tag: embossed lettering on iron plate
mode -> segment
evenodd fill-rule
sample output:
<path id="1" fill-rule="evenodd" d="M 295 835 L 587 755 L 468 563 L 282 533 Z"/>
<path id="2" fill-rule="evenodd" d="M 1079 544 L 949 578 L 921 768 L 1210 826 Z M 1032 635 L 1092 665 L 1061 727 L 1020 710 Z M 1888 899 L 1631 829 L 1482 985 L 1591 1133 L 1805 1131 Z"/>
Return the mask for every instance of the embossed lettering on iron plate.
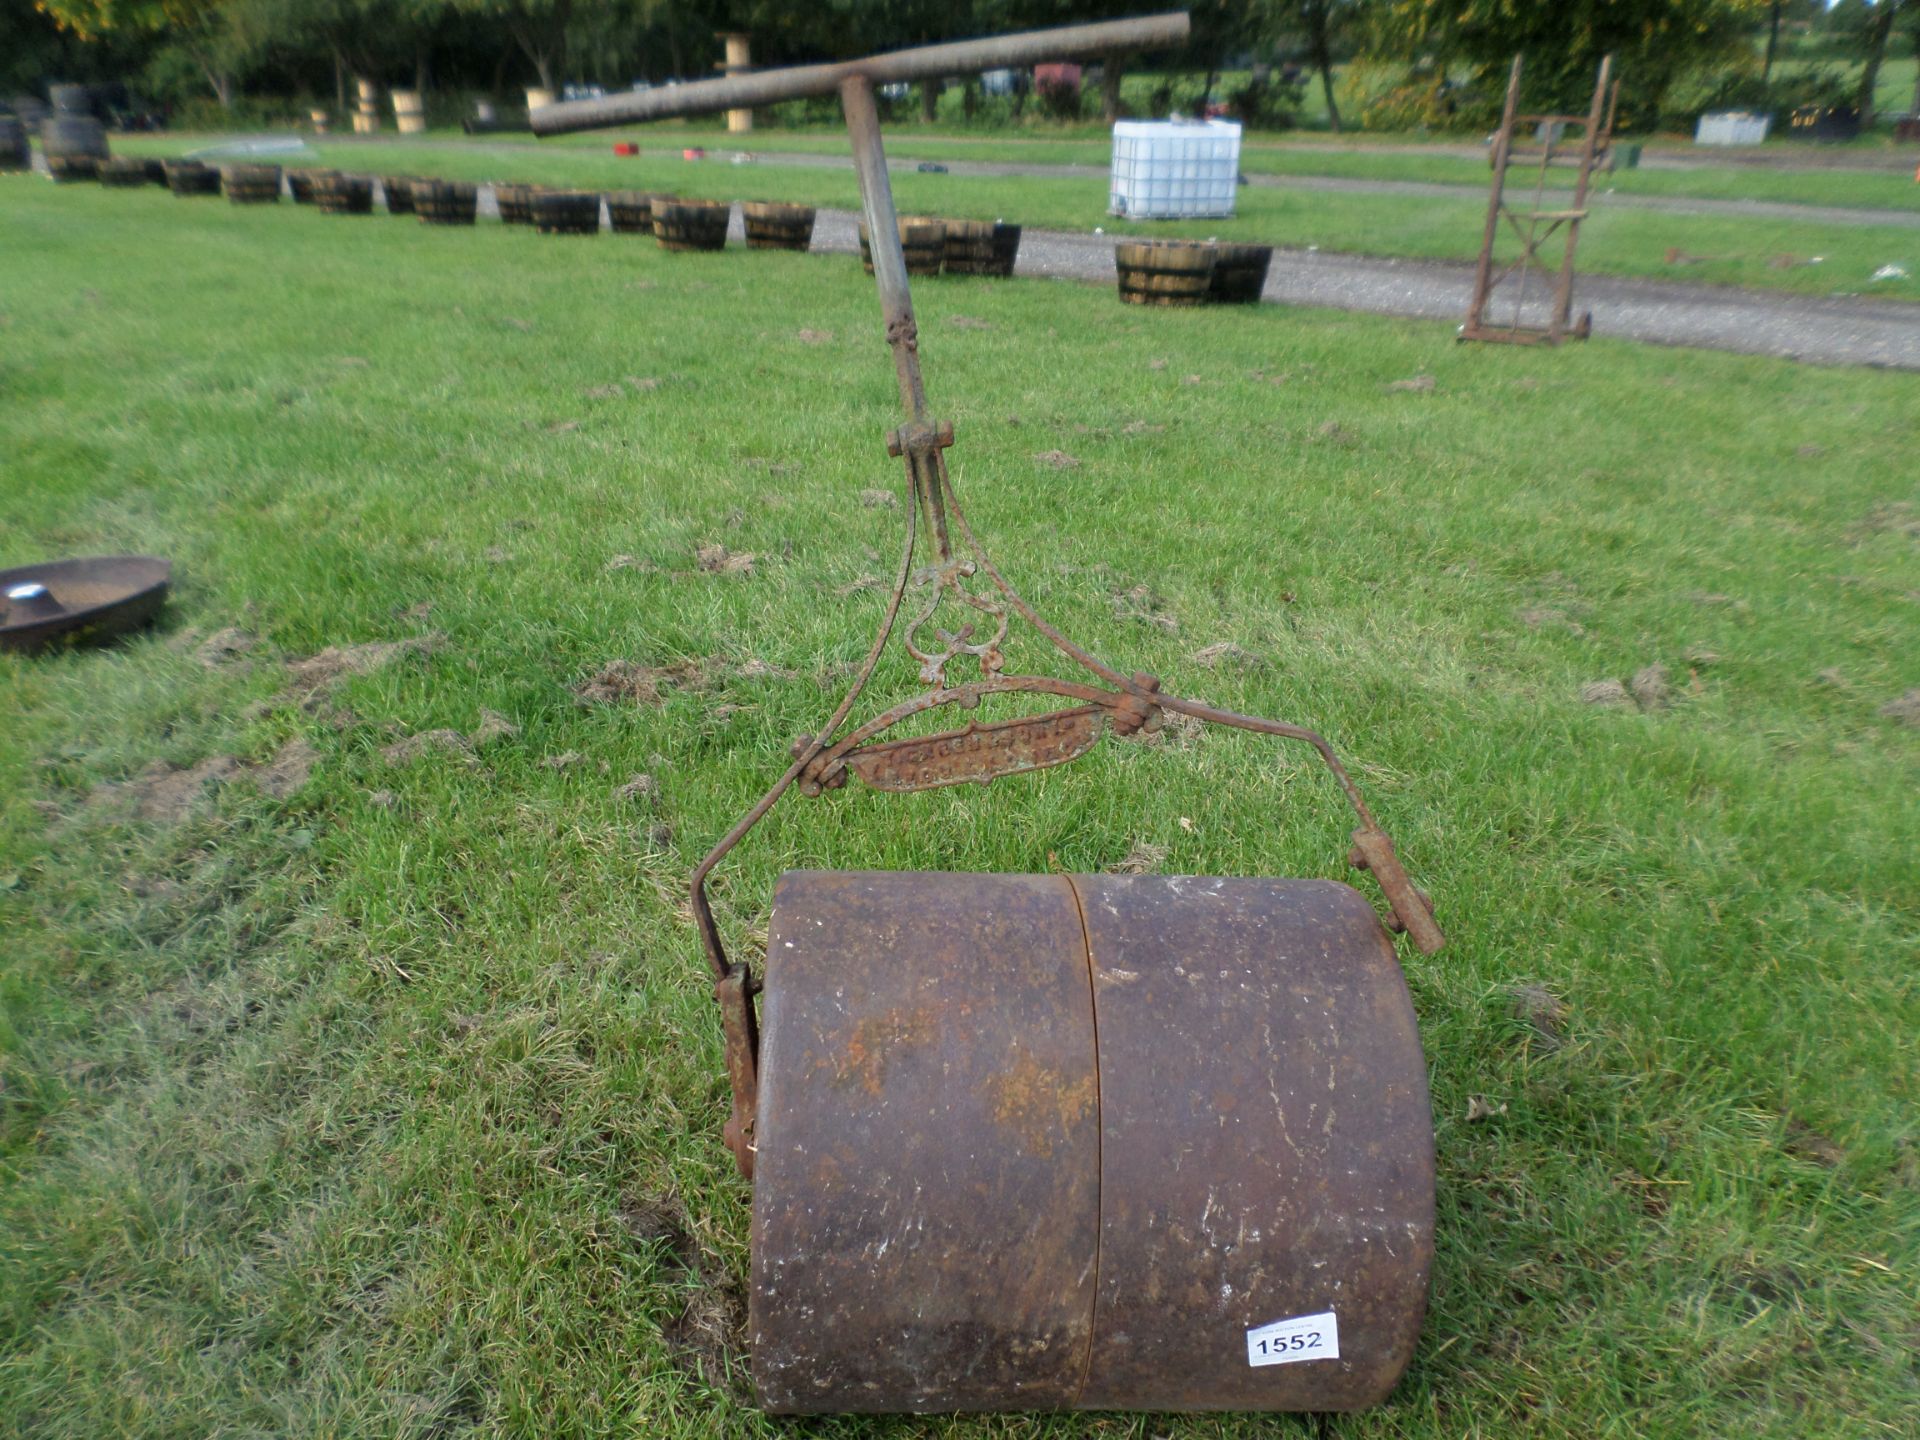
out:
<path id="1" fill-rule="evenodd" d="M 1099 707 L 1082 707 L 919 737 L 901 739 L 850 751 L 843 757 L 845 765 L 871 787 L 889 791 L 910 791 L 972 782 L 985 783 L 997 777 L 1065 763 L 1087 753 L 1102 737 L 1105 719 Z"/>

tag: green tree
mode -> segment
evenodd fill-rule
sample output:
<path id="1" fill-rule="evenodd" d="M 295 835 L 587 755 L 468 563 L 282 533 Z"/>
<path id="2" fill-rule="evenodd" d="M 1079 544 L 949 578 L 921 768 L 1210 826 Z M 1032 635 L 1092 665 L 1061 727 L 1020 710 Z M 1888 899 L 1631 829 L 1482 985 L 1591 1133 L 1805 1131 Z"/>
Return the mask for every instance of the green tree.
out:
<path id="1" fill-rule="evenodd" d="M 1860 26 L 1860 42 L 1864 51 L 1864 63 L 1857 93 L 1856 104 L 1863 130 L 1872 129 L 1876 119 L 1876 105 L 1875 92 L 1894 25 L 1901 9 L 1901 0 L 1873 0 L 1867 7 Z"/>
<path id="2" fill-rule="evenodd" d="M 1411 59 L 1429 55 L 1442 65 L 1459 63 L 1469 67 L 1484 90 L 1497 91 L 1514 54 L 1525 55 L 1525 103 L 1531 108 L 1576 111 L 1586 108 L 1601 57 L 1612 53 L 1627 96 L 1644 116 L 1658 111 L 1668 90 L 1682 77 L 1712 63 L 1751 63 L 1752 42 L 1771 0 L 1558 0 L 1550 5 L 1531 0 L 1380 0 L 1375 10 L 1375 43 L 1383 52 Z"/>
<path id="3" fill-rule="evenodd" d="M 190 58 L 223 108 L 230 108 L 237 88 L 238 76 L 251 51 L 250 36 L 234 25 L 235 0 L 35 0 L 36 7 L 84 41 L 125 32 L 164 34 Z"/>
<path id="4" fill-rule="evenodd" d="M 541 87 L 553 92 L 558 89 L 557 78 L 564 73 L 568 56 L 569 29 L 574 18 L 574 0 L 450 0 L 454 8 L 462 14 L 484 18 L 497 24 L 533 67 Z"/>
<path id="5" fill-rule="evenodd" d="M 1299 36 L 1307 59 L 1321 79 L 1330 128 L 1335 133 L 1342 131 L 1342 121 L 1337 104 L 1332 71 L 1336 46 L 1358 30 L 1363 22 L 1363 0 L 1279 0 L 1274 19 L 1278 29 Z"/>

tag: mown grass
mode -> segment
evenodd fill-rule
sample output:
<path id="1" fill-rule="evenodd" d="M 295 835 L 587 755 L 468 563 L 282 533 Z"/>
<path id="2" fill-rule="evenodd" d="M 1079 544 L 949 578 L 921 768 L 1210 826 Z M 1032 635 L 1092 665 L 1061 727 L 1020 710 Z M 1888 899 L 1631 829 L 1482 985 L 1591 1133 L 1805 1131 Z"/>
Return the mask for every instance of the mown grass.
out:
<path id="1" fill-rule="evenodd" d="M 1733 163 L 1713 165 L 1711 152 L 1688 150 L 1687 159 L 1701 162 L 1686 169 L 1620 168 L 1599 177 L 1602 192 L 1911 211 L 1920 207 L 1920 189 L 1907 169 L 1816 168 L 1827 147 L 1802 144 L 1771 148 L 1805 163 L 1792 168 Z M 1255 134 L 1242 141 L 1241 166 L 1243 173 L 1456 184 L 1485 192 L 1489 175 L 1486 157 L 1437 152 L 1433 144 L 1414 154 L 1411 135 L 1278 138 Z M 1080 164 L 1106 168 L 1111 156 L 1111 136 L 941 134 L 909 126 L 889 129 L 888 151 L 897 158 L 1019 164 Z M 658 126 L 621 133 L 645 149 L 697 145 L 727 151 L 848 154 L 845 132 L 823 128 L 795 131 L 759 130 L 745 136 L 697 126 Z M 569 147 L 604 151 L 615 137 L 599 132 L 558 140 Z M 1571 187 L 1571 170 L 1555 170 L 1557 185 Z M 1475 137 L 1450 136 L 1452 144 L 1471 143 Z"/>
<path id="2" fill-rule="evenodd" d="M 860 496 L 899 481 L 880 444 L 895 407 L 870 287 L 846 256 L 663 254 L 649 243 L 339 217 L 10 179 L 0 202 L 0 561 L 133 548 L 172 555 L 180 583 L 161 629 L 113 648 L 0 664 L 0 1416 L 23 1434 L 1247 1436 L 1902 1436 L 1919 1412 L 1920 1127 L 1915 1124 L 1920 743 L 1887 705 L 1920 683 L 1916 377 L 1597 341 L 1553 355 L 1453 344 L 1449 327 L 1297 310 L 1138 313 L 1094 287 L 1023 282 L 921 284 L 922 352 L 975 526 L 1036 603 L 1094 650 L 1218 702 L 1313 723 L 1346 753 L 1451 933 L 1445 954 L 1405 961 L 1423 1023 L 1439 1132 L 1441 1218 L 1432 1315 L 1412 1372 L 1385 1408 L 1336 1419 L 1148 1416 L 769 1422 L 751 1410 L 729 1322 L 745 1272 L 748 1197 L 717 1140 L 725 1105 L 717 1029 L 681 893 L 686 872 L 830 708 L 881 603 L 860 581 L 892 563 L 899 515 Z M 1146 841 L 1168 872 L 1341 876 L 1347 817 L 1308 757 L 1243 737 L 1106 746 L 1079 765 L 970 794 L 841 795 L 784 806 L 722 872 L 716 901 L 729 939 L 750 949 L 783 866 L 1109 869 Z M 132 820 L 97 787 L 223 754 L 263 762 L 298 738 L 320 754 L 306 787 L 278 802 L 237 778 L 173 825 Z M 300 699 L 287 662 L 331 646 L 434 634 L 435 646 Z M 614 659 L 700 668 L 658 705 L 580 706 L 572 687 Z M 1662 664 L 1673 694 L 1650 710 L 1582 704 L 1581 686 Z M 384 748 L 437 726 L 471 732 L 492 709 L 519 733 L 399 764 Z M 238 625 L 262 641 L 233 664 L 203 663 L 202 637 Z M 755 554 L 751 575 L 701 571 L 696 546 Z M 1258 660 L 1207 669 L 1196 653 L 1226 639 Z M 892 660 L 882 690 L 910 693 L 911 666 Z M 615 794 L 644 771 L 658 798 Z"/>
<path id="3" fill-rule="evenodd" d="M 1478 252 L 1486 204 L 1484 195 L 1463 190 L 1458 199 L 1243 188 L 1232 220 L 1129 222 L 1107 216 L 1108 188 L 1104 179 L 899 174 L 893 182 L 901 210 L 982 219 L 1006 218 L 1042 228 L 1195 237 L 1419 258 L 1469 260 Z M 1920 299 L 1920 228 L 1682 215 L 1601 206 L 1582 229 L 1579 266 L 1585 272 L 1744 285 L 1815 295 L 1867 294 L 1886 299 Z M 857 209 L 857 183 L 851 171 L 736 165 L 720 160 L 690 162 L 656 149 L 628 159 L 562 146 L 541 148 L 513 142 L 448 140 L 409 144 L 322 140 L 311 147 L 319 161 L 340 167 L 617 188 L 661 189 L 701 198 L 782 200 Z M 139 151 L 191 149 L 197 140 L 176 136 L 124 146 Z M 1891 264 L 1906 275 L 1877 282 L 1871 276 Z M 1675 247 L 1696 258 L 1678 267 L 1666 258 Z M 1503 234 L 1502 255 L 1516 246 Z"/>

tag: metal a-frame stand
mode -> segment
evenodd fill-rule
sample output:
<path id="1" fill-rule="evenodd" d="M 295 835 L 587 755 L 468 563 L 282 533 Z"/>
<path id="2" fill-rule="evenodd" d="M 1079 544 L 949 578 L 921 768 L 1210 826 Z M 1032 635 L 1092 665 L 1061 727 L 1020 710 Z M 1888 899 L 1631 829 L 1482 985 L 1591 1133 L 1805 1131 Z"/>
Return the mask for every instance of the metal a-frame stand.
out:
<path id="1" fill-rule="evenodd" d="M 1602 60 L 1587 115 L 1518 114 L 1523 57 L 1514 57 L 1501 124 L 1494 141 L 1490 195 L 1472 298 L 1460 340 L 1556 345 L 1568 338 L 1586 339 L 1591 331 L 1591 312 L 1582 314 L 1577 323 L 1572 318 L 1575 260 L 1580 224 L 1586 218 L 1591 176 L 1597 167 L 1611 164 L 1611 140 L 1619 90 L 1610 55 Z M 1529 278 L 1537 270 L 1543 282 L 1552 271 L 1539 250 L 1554 234 L 1563 232 L 1566 239 L 1553 284 L 1552 307 L 1545 327 L 1524 321 Z M 1539 162 L 1531 206 L 1520 210 L 1508 203 L 1506 192 L 1509 164 L 1515 160 Z M 1578 166 L 1572 204 L 1568 209 L 1544 209 L 1544 195 L 1550 170 L 1556 166 Z M 1522 244 L 1520 255 L 1495 274 L 1494 251 L 1503 216 Z M 1517 275 L 1511 319 L 1502 325 L 1490 315 L 1495 289 Z M 1544 137 L 1540 146 L 1514 146 L 1516 124 L 1541 125 Z M 1562 145 L 1562 131 L 1579 129 L 1577 146 Z"/>

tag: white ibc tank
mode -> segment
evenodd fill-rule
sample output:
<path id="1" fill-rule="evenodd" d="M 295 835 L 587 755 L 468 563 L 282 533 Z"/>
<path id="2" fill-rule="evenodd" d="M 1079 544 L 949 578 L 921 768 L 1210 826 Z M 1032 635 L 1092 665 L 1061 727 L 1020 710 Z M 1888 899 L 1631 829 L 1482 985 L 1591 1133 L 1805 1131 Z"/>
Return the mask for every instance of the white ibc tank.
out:
<path id="1" fill-rule="evenodd" d="M 1114 125 L 1110 195 L 1110 214 L 1131 218 L 1228 217 L 1234 213 L 1242 126 L 1234 122 L 1216 121 L 1122 122 Z"/>
<path id="2" fill-rule="evenodd" d="M 1726 111 L 1702 114 L 1697 121 L 1695 144 L 1736 147 L 1761 145 L 1767 139 L 1771 116 L 1764 113 Z"/>

